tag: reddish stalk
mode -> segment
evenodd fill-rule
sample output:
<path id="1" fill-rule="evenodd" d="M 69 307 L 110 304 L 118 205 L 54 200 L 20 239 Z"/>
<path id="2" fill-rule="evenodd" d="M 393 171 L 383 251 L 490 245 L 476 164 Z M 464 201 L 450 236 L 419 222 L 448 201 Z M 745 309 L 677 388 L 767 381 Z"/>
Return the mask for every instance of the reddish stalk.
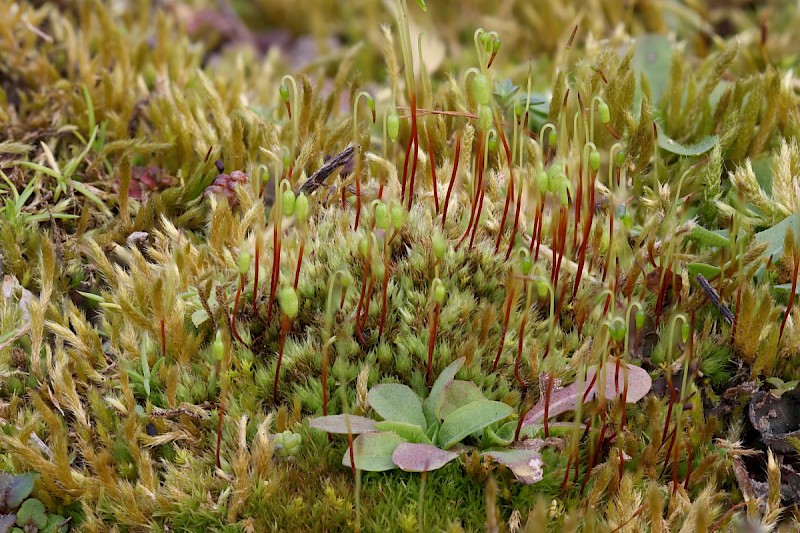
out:
<path id="1" fill-rule="evenodd" d="M 539 253 L 542 237 L 543 219 L 544 203 L 543 199 L 539 208 L 538 216 L 539 224 L 536 237 L 536 247 L 534 257 L 534 263 L 538 260 Z"/>
<path id="2" fill-rule="evenodd" d="M 607 421 L 605 403 L 602 398 L 598 409 L 601 409 L 601 416 L 602 424 L 597 444 L 594 451 L 590 457 L 589 463 L 581 486 L 581 494 L 583 491 L 587 483 L 592 470 L 595 465 L 601 451 L 605 439 L 605 435 L 607 427 Z"/>
<path id="3" fill-rule="evenodd" d="M 430 323 L 428 348 L 427 377 L 428 386 L 431 387 L 433 383 L 432 366 L 432 362 L 436 335 L 441 307 L 441 304 L 436 303 L 432 313 L 433 315 Z"/>
<path id="4" fill-rule="evenodd" d="M 361 208 L 361 199 L 360 176 L 360 169 L 358 168 L 359 164 L 356 164 L 355 172 L 355 187 L 356 205 L 355 207 L 356 211 L 354 224 L 354 228 L 356 231 L 359 227 Z"/>
<path id="5" fill-rule="evenodd" d="M 572 297 L 574 299 L 579 288 L 585 262 L 588 243 L 591 227 L 593 222 L 594 214 L 595 193 L 594 176 L 590 181 L 588 194 L 589 196 L 589 205 L 590 207 L 586 223 L 584 229 L 580 248 L 578 254 L 578 265 Z"/>
<path id="6" fill-rule="evenodd" d="M 384 248 L 384 274 L 382 290 L 382 306 L 378 337 L 380 339 L 383 333 L 384 326 L 387 312 L 388 284 L 390 271 L 390 267 L 388 259 L 388 251 L 385 245 Z"/>
<path id="7" fill-rule="evenodd" d="M 521 183 L 518 189 L 515 210 L 514 222 L 512 228 L 512 232 L 510 238 L 505 258 L 506 262 L 510 257 L 514 244 L 518 230 L 521 208 L 521 197 L 523 188 Z"/>
<path id="8" fill-rule="evenodd" d="M 428 146 L 429 156 L 431 171 L 431 183 L 433 191 L 436 216 L 439 212 L 438 185 L 438 181 L 436 175 L 435 162 L 433 148 L 433 140 L 430 131 L 428 131 Z"/>
<path id="9" fill-rule="evenodd" d="M 507 192 L 503 212 L 496 239 L 494 253 L 497 254 L 499 250 L 499 247 L 506 221 L 511 199 L 514 194 L 515 183 L 513 169 L 513 164 L 508 144 L 502 128 L 498 123 L 496 123 L 499 136 L 503 145 L 507 160 L 509 171 L 509 185 L 507 188 Z M 520 183 L 520 190 L 522 187 Z"/>
<path id="10" fill-rule="evenodd" d="M 375 276 L 371 274 L 369 280 L 367 287 L 367 293 L 366 291 L 365 301 L 361 318 L 361 324 L 359 328 L 359 333 L 361 333 L 366 326 L 371 302 L 372 291 L 374 286 Z M 363 336 L 362 339 L 363 342 Z"/>
<path id="11" fill-rule="evenodd" d="M 512 283 L 508 293 L 504 315 L 503 323 L 500 340 L 496 357 L 493 363 L 492 372 L 496 371 L 500 357 L 501 357 L 505 338 L 510 317 L 510 313 L 515 294 L 515 284 L 509 279 L 508 281 Z"/>
<path id="12" fill-rule="evenodd" d="M 323 360 L 321 381 L 322 385 L 322 391 L 323 395 L 322 400 L 322 404 L 323 416 L 327 416 L 328 412 L 328 405 L 329 397 L 327 384 L 328 380 L 328 357 L 327 348 L 323 348 Z"/>
<path id="13" fill-rule="evenodd" d="M 444 203 L 442 222 L 442 228 L 444 229 L 446 221 L 449 203 L 451 195 L 454 185 L 457 173 L 460 158 L 461 146 L 461 134 L 457 135 L 455 151 L 453 167 L 449 184 Z"/>
<path id="14" fill-rule="evenodd" d="M 610 267 L 611 256 L 612 254 L 610 253 L 613 248 L 614 224 L 614 220 L 613 205 L 609 213 L 609 241 L 608 248 L 609 252 L 607 255 L 602 275 L 602 282 L 605 282 L 608 271 Z"/>
<path id="15" fill-rule="evenodd" d="M 254 275 L 254 284 L 253 289 L 252 302 L 253 312 L 256 313 L 256 308 L 258 292 L 259 276 L 260 250 L 260 236 L 255 241 L 255 260 L 254 264 L 255 268 Z"/>
<path id="16" fill-rule="evenodd" d="M 584 164 L 582 160 L 579 165 L 578 180 L 578 185 L 576 193 L 574 220 L 573 240 L 572 245 L 573 249 L 577 247 L 577 239 L 581 216 L 581 205 L 583 194 L 582 190 L 583 188 L 583 174 Z M 593 206 L 589 206 L 590 211 Z"/>
<path id="17" fill-rule="evenodd" d="M 413 194 L 415 183 L 416 171 L 418 163 L 418 158 L 419 142 L 417 137 L 417 133 L 415 131 L 414 138 L 414 154 L 412 164 L 410 179 L 408 201 L 407 206 L 407 210 L 410 211 L 412 206 L 413 198 Z M 412 121 L 414 125 L 412 128 L 416 127 L 416 120 L 415 115 Z"/>
<path id="18" fill-rule="evenodd" d="M 483 156 L 482 158 L 484 138 L 483 133 L 479 130 L 477 138 L 477 144 L 475 152 L 476 161 L 473 175 L 476 180 L 476 188 L 471 207 L 470 216 L 467 228 L 459 241 L 455 247 L 456 251 L 460 247 L 463 242 L 470 233 L 475 216 L 476 209 L 479 199 L 482 187 L 483 171 Z"/>
<path id="19" fill-rule="evenodd" d="M 301 242 L 299 250 L 298 262 L 297 263 L 293 286 L 295 290 L 297 290 L 301 268 L 302 263 L 304 255 L 305 243 L 305 238 Z"/>
<path id="20" fill-rule="evenodd" d="M 285 339 L 289 329 L 290 323 L 290 318 L 285 314 L 282 319 L 279 342 L 279 348 L 273 388 L 273 402 L 277 405 L 278 390 L 277 390 L 285 342 Z"/>
<path id="21" fill-rule="evenodd" d="M 687 461 L 687 472 L 686 477 L 684 481 L 684 490 L 688 490 L 689 486 L 690 478 L 693 468 L 693 464 L 694 448 L 690 446 L 689 449 Z"/>
<path id="22" fill-rule="evenodd" d="M 725 512 L 725 514 L 716 522 L 712 526 L 710 530 L 709 528 L 709 533 L 713 533 L 718 530 L 727 518 L 729 518 L 732 513 L 739 509 L 748 505 L 749 501 L 742 501 L 733 506 Z"/>
<path id="23" fill-rule="evenodd" d="M 791 290 L 786 310 L 780 326 L 779 335 L 779 343 L 782 337 L 786 323 L 790 314 L 794 301 L 795 300 L 798 276 L 798 267 L 800 267 L 800 255 L 796 251 L 794 255 L 794 266 L 792 280 Z M 737 314 L 738 312 L 738 306 L 737 308 Z"/>
<path id="24" fill-rule="evenodd" d="M 517 381 L 520 385 L 524 393 L 526 392 L 528 387 L 522 378 L 519 371 L 521 360 L 525 328 L 528 319 L 527 308 L 520 324 L 519 332 L 517 356 L 516 355 L 514 370 L 514 374 Z"/>
<path id="25" fill-rule="evenodd" d="M 267 318 L 267 323 L 270 324 L 274 307 L 274 303 L 279 275 L 280 262 L 281 246 L 280 234 L 278 226 L 280 225 L 280 218 L 274 222 L 273 231 L 273 247 L 274 251 L 273 256 L 273 262 L 271 276 L 270 288 Z M 282 213 L 277 213 L 277 217 L 282 216 Z"/>
<path id="26" fill-rule="evenodd" d="M 475 237 L 479 226 L 479 222 L 484 202 L 485 194 L 485 184 L 481 190 L 480 195 L 480 199 L 478 205 L 475 222 L 472 228 L 472 232 L 469 243 L 468 248 L 470 251 L 473 245 Z"/>

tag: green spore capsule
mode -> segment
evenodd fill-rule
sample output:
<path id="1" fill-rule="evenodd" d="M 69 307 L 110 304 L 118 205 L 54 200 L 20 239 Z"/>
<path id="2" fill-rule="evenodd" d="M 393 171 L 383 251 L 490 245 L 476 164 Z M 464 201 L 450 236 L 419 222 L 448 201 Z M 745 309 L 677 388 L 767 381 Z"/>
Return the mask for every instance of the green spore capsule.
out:
<path id="1" fill-rule="evenodd" d="M 609 330 L 610 334 L 612 338 L 615 342 L 619 342 L 623 340 L 626 332 L 625 326 L 619 321 L 616 321 L 610 325 Z"/>
<path id="2" fill-rule="evenodd" d="M 252 258 L 251 254 L 246 250 L 241 250 L 239 254 L 237 264 L 239 273 L 243 276 L 246 275 L 249 270 Z"/>
<path id="3" fill-rule="evenodd" d="M 471 87 L 471 94 L 473 99 L 481 106 L 488 106 L 490 101 L 491 92 L 489 86 L 487 78 L 483 74 L 478 74 L 473 77 Z"/>
<path id="4" fill-rule="evenodd" d="M 488 150 L 491 152 L 496 152 L 498 148 L 498 143 L 497 138 L 493 136 L 489 139 L 488 144 Z"/>
<path id="5" fill-rule="evenodd" d="M 397 232 L 401 229 L 404 223 L 405 214 L 403 208 L 399 205 L 395 205 L 391 211 L 391 220 L 392 226 Z"/>
<path id="6" fill-rule="evenodd" d="M 215 360 L 220 362 L 224 357 L 224 344 L 221 331 L 217 330 L 216 334 L 215 339 L 212 345 L 212 354 Z"/>
<path id="7" fill-rule="evenodd" d="M 388 230 L 391 224 L 391 218 L 388 206 L 384 202 L 379 202 L 375 207 L 375 223 L 377 227 L 383 230 Z"/>
<path id="8" fill-rule="evenodd" d="M 399 118 L 394 111 L 387 117 L 387 131 L 388 135 L 392 142 L 396 142 L 399 134 L 399 129 L 400 125 Z"/>
<path id="9" fill-rule="evenodd" d="M 616 166 L 622 166 L 625 160 L 626 156 L 626 155 L 625 151 L 621 150 L 616 153 Z"/>
<path id="10" fill-rule="evenodd" d="M 440 305 L 444 302 L 446 295 L 446 289 L 440 282 L 435 285 L 433 297 L 435 302 Z"/>
<path id="11" fill-rule="evenodd" d="M 557 141 L 557 134 L 555 129 L 551 129 L 548 134 L 548 145 L 551 146 L 555 145 Z"/>
<path id="12" fill-rule="evenodd" d="M 369 246 L 368 237 L 364 234 L 359 241 L 358 246 L 359 251 L 364 258 L 368 257 L 369 250 Z"/>
<path id="13" fill-rule="evenodd" d="M 282 204 L 284 216 L 290 217 L 294 214 L 295 208 L 296 199 L 293 191 L 289 190 L 285 190 L 282 195 Z"/>
<path id="14" fill-rule="evenodd" d="M 442 260 L 445 254 L 446 250 L 446 244 L 442 236 L 439 232 L 435 232 L 432 238 L 432 248 L 434 255 L 437 260 Z"/>
<path id="15" fill-rule="evenodd" d="M 310 216 L 310 203 L 307 196 L 301 192 L 296 198 L 294 207 L 296 216 L 298 220 L 302 223 L 307 222 Z"/>
<path id="16" fill-rule="evenodd" d="M 598 113 L 600 122 L 605 125 L 610 122 L 610 110 L 608 105 L 604 100 L 600 100 L 598 104 Z"/>
<path id="17" fill-rule="evenodd" d="M 546 282 L 542 281 L 537 281 L 536 284 L 536 288 L 538 297 L 541 299 L 545 298 L 547 295 L 549 288 Z"/>
<path id="18" fill-rule="evenodd" d="M 689 323 L 683 323 L 681 329 L 681 334 L 682 340 L 685 344 L 688 340 L 691 332 L 691 328 Z"/>
<path id="19" fill-rule="evenodd" d="M 289 101 L 289 89 L 287 85 L 285 84 L 281 84 L 279 88 L 279 92 L 281 100 L 285 103 Z"/>
<path id="20" fill-rule="evenodd" d="M 590 153 L 589 159 L 589 163 L 590 167 L 593 172 L 597 172 L 600 167 L 601 159 L 599 151 L 593 149 Z"/>
<path id="21" fill-rule="evenodd" d="M 638 310 L 635 316 L 635 322 L 637 330 L 641 330 L 644 325 L 645 321 L 646 315 L 643 310 Z"/>
<path id="22" fill-rule="evenodd" d="M 492 109 L 487 105 L 480 105 L 478 112 L 478 125 L 479 129 L 483 131 L 487 131 L 491 128 L 493 120 Z"/>
<path id="23" fill-rule="evenodd" d="M 536 183 L 537 191 L 542 195 L 546 194 L 549 189 L 549 185 L 550 181 L 547 173 L 544 169 L 540 167 L 536 174 Z"/>
<path id="24" fill-rule="evenodd" d="M 278 300 L 281 308 L 288 318 L 294 318 L 297 316 L 299 309 L 299 301 L 296 291 L 291 287 L 283 287 L 278 295 Z"/>
<path id="25" fill-rule="evenodd" d="M 533 264 L 533 262 L 529 256 L 525 256 L 521 261 L 521 268 L 522 274 L 527 276 L 530 272 L 532 268 Z"/>

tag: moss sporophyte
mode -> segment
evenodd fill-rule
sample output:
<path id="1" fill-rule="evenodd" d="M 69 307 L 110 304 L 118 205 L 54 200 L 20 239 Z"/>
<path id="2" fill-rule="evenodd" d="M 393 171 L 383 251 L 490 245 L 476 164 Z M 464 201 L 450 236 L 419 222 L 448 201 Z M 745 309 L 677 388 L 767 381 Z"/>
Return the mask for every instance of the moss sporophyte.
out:
<path id="1" fill-rule="evenodd" d="M 112 3 L 0 2 L 0 171 L 0 471 L 0 531 L 202 530 L 713 531 L 797 529 L 798 426 L 789 409 L 800 393 L 800 312 L 795 304 L 800 266 L 800 154 L 798 108 L 796 6 L 774 1 L 769 10 L 708 4 L 701 11 L 673 2 L 640 2 L 635 8 L 562 2 L 557 9 L 531 8 L 522 0 L 495 5 L 405 2 L 318 5 L 295 11 L 278 2 Z M 266 33 L 260 21 L 281 21 L 288 34 Z"/>

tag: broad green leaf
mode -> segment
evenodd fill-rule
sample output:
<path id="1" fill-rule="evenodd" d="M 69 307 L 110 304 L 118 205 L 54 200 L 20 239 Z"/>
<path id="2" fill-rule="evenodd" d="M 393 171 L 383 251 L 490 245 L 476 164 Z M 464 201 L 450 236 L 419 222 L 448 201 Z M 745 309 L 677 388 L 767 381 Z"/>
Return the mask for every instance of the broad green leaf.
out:
<path id="1" fill-rule="evenodd" d="M 719 267 L 702 263 L 689 263 L 687 266 L 688 274 L 693 278 L 699 274 L 704 276 L 707 279 L 711 279 L 715 277 L 720 274 L 721 270 Z"/>
<path id="2" fill-rule="evenodd" d="M 408 386 L 400 384 L 380 384 L 371 388 L 368 394 L 368 403 L 383 419 L 402 422 L 427 427 L 427 422 L 422 410 L 421 402 L 415 393 Z"/>
<path id="3" fill-rule="evenodd" d="M 480 389 L 471 381 L 454 380 L 447 386 L 443 395 L 443 400 L 439 411 L 437 415 L 439 419 L 444 419 L 452 412 L 470 403 L 485 399 Z"/>
<path id="4" fill-rule="evenodd" d="M 697 225 L 692 228 L 688 235 L 688 237 L 701 243 L 706 245 L 724 248 L 730 247 L 730 239 L 722 234 L 720 233 L 709 230 L 701 226 Z"/>
<path id="5" fill-rule="evenodd" d="M 796 242 L 800 236 L 800 213 L 795 213 L 770 228 L 756 234 L 754 240 L 756 245 L 767 243 L 767 248 L 763 253 L 762 257 L 770 258 L 774 264 L 783 256 L 785 237 L 790 228 L 793 230 Z M 759 271 L 759 277 L 763 272 L 763 266 Z"/>
<path id="6" fill-rule="evenodd" d="M 467 436 L 493 423 L 504 419 L 513 413 L 513 408 L 501 402 L 486 400 L 481 400 L 466 405 L 449 414 L 444 420 L 438 434 L 437 439 L 443 449 L 447 449 L 459 442 Z"/>
<path id="7" fill-rule="evenodd" d="M 396 447 L 405 441 L 394 432 L 372 432 L 359 435 L 353 442 L 353 456 L 356 468 L 365 471 L 384 471 L 397 468 L 392 459 L 392 455 Z M 344 454 L 342 464 L 347 467 L 351 467 L 349 447 Z"/>
<path id="8" fill-rule="evenodd" d="M 359 416 L 341 414 L 339 415 L 334 415 L 318 417 L 310 420 L 309 425 L 310 427 L 324 431 L 328 433 L 341 434 L 358 434 L 377 430 L 375 420 Z"/>
<path id="9" fill-rule="evenodd" d="M 790 293 L 792 288 L 792 283 L 786 283 L 784 284 L 780 284 L 772 286 L 772 289 L 776 291 Z M 795 289 L 795 294 L 800 294 L 800 282 Z"/>
<path id="10" fill-rule="evenodd" d="M 375 428 L 380 431 L 391 431 L 397 434 L 408 442 L 432 444 L 431 439 L 427 436 L 425 431 L 421 426 L 414 424 L 410 424 L 403 422 L 386 420 L 375 423 Z"/>
<path id="11" fill-rule="evenodd" d="M 645 34 L 636 38 L 635 45 L 636 49 L 631 63 L 637 74 L 637 94 L 634 98 L 634 108 L 638 110 L 641 99 L 641 86 L 640 77 L 644 76 L 647 80 L 653 102 L 657 104 L 668 85 L 672 50 L 671 44 L 667 38 L 661 35 L 653 34 Z"/>
<path id="12" fill-rule="evenodd" d="M 419 472 L 425 472 L 438 469 L 457 457 L 457 453 L 444 450 L 428 444 L 402 443 L 395 448 L 392 457 L 394 464 L 404 471 Z"/>
<path id="13" fill-rule="evenodd" d="M 682 144 L 670 138 L 659 126 L 658 131 L 658 144 L 661 149 L 671 153 L 683 156 L 697 156 L 705 153 L 712 149 L 717 143 L 719 139 L 717 135 L 710 135 L 693 144 Z"/>
<path id="14" fill-rule="evenodd" d="M 445 388 L 453 381 L 456 374 L 461 368 L 466 360 L 465 356 L 454 361 L 443 370 L 434 382 L 429 395 L 425 400 L 423 404 L 423 409 L 426 417 L 429 423 L 435 422 L 438 418 L 437 414 L 440 408 Z"/>

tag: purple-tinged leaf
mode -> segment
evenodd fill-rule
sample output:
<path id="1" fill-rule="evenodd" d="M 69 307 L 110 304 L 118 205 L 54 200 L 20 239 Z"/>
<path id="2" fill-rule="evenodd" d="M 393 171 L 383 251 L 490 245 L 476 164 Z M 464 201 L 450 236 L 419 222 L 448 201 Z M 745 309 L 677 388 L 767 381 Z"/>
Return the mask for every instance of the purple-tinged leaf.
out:
<path id="1" fill-rule="evenodd" d="M 361 434 L 353 440 L 353 454 L 356 468 L 365 471 L 384 471 L 397 468 L 392 459 L 392 454 L 396 447 L 405 441 L 394 432 L 372 432 Z M 351 467 L 349 446 L 344 454 L 342 464 L 347 467 Z"/>
<path id="2" fill-rule="evenodd" d="M 401 443 L 395 449 L 392 455 L 392 459 L 395 465 L 404 471 L 417 472 L 422 472 L 435 470 L 440 468 L 459 455 L 453 452 L 444 450 L 432 445 L 417 443 Z"/>
<path id="3" fill-rule="evenodd" d="M 360 416 L 339 414 L 341 415 L 332 415 L 315 418 L 310 420 L 309 426 L 329 433 L 340 434 L 358 434 L 377 431 L 374 420 Z M 349 432 L 348 429 L 348 420 L 349 422 Z"/>
<path id="4" fill-rule="evenodd" d="M 493 460 L 508 467 L 519 481 L 524 484 L 533 484 L 541 480 L 543 476 L 543 462 L 538 450 L 541 446 L 534 446 L 529 448 L 498 450 L 489 450 L 481 454 L 489 457 Z"/>
<path id="5" fill-rule="evenodd" d="M 609 360 L 605 365 L 605 381 L 599 377 L 595 379 L 596 366 L 590 367 L 583 383 L 574 383 L 566 387 L 551 393 L 549 401 L 548 418 L 576 409 L 579 401 L 589 402 L 600 394 L 601 384 L 606 401 L 620 397 L 623 393 L 626 376 L 628 385 L 626 403 L 636 403 L 648 393 L 652 386 L 652 379 L 644 369 L 626 363 L 616 364 L 616 360 Z M 544 419 L 545 405 L 545 398 L 541 399 L 526 415 L 523 423 L 523 427 L 533 424 L 541 423 Z M 590 384 L 592 389 L 586 389 Z"/>
<path id="6" fill-rule="evenodd" d="M 39 474 L 29 473 L 18 475 L 13 475 L 5 473 L 0 473 L 0 513 L 6 513 L 18 508 L 22 503 L 31 493 L 34 487 L 34 481 Z"/>
<path id="7" fill-rule="evenodd" d="M 16 520 L 16 514 L 4 514 L 0 516 L 0 533 L 8 533 L 14 527 Z"/>
<path id="8" fill-rule="evenodd" d="M 382 419 L 418 425 L 422 427 L 427 427 L 426 419 L 423 413 L 421 401 L 415 393 L 408 386 L 401 384 L 379 384 L 370 389 L 368 395 L 369 404 Z"/>
<path id="9" fill-rule="evenodd" d="M 432 387 L 429 395 L 423 403 L 423 407 L 426 417 L 430 423 L 437 419 L 438 414 L 446 387 L 454 380 L 456 374 L 466 362 L 466 357 L 461 357 L 450 364 L 439 374 Z"/>

